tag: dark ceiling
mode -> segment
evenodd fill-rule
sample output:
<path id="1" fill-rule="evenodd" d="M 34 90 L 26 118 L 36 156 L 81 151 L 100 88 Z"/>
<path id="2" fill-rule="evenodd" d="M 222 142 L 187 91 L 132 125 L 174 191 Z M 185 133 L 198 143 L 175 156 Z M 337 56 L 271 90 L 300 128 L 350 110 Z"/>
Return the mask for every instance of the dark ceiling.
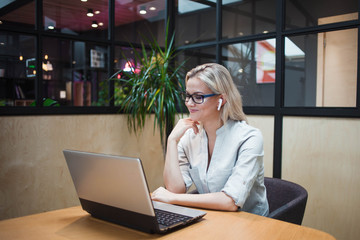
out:
<path id="1" fill-rule="evenodd" d="M 80 0 L 43 0 L 44 27 L 47 28 L 49 24 L 53 24 L 57 29 L 70 29 L 71 31 L 80 32 L 86 31 L 92 29 L 91 22 L 103 23 L 103 26 L 98 26 L 107 30 L 109 12 L 108 4 L 109 0 L 88 0 L 87 2 L 83 2 Z M 155 0 L 151 1 L 147 0 L 115 0 L 115 26 L 118 26 L 146 19 L 150 21 L 157 18 L 160 15 L 164 13 L 165 5 L 165 1 L 161 0 Z M 0 9 L 0 20 L 4 23 L 8 22 L 35 25 L 35 0 L 24 0 L 22 1 L 15 1 Z M 94 13 L 98 11 L 100 12 L 92 17 L 88 17 L 87 13 L 89 9 L 92 9 Z M 141 15 L 138 11 L 143 8 L 148 11 L 145 15 Z"/>

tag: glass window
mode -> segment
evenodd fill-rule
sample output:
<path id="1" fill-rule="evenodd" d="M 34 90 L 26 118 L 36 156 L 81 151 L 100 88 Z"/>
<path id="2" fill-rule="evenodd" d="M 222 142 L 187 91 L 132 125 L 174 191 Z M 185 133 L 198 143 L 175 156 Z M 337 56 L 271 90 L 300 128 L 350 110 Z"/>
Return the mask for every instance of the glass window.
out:
<path id="1" fill-rule="evenodd" d="M 107 78 L 107 59 L 108 51 L 106 46 L 91 43 L 53 38 L 48 37 L 43 40 L 43 79 L 42 83 L 43 87 L 43 96 L 59 102 L 63 106 L 86 106 L 97 105 L 99 94 L 100 83 Z"/>
<path id="2" fill-rule="evenodd" d="M 165 34 L 165 7 L 166 1 L 162 0 L 149 0 L 137 1 L 121 0 L 119 1 L 115 1 L 115 40 L 134 43 L 140 43 L 143 36 L 150 39 L 154 38 L 158 40 L 160 45 L 164 45 Z"/>
<path id="3" fill-rule="evenodd" d="M 212 41 L 216 39 L 216 0 L 202 1 L 179 0 L 177 5 L 176 18 L 176 41 L 177 45 L 183 45 L 207 41 Z"/>
<path id="4" fill-rule="evenodd" d="M 43 11 L 44 19 L 43 17 L 44 28 L 46 31 L 64 33 L 74 35 L 79 35 L 87 37 L 105 39 L 108 35 L 108 0 L 86 1 L 86 2 L 78 0 L 74 1 L 60 0 L 56 1 L 50 0 L 43 0 Z"/>
<path id="5" fill-rule="evenodd" d="M 216 48 L 214 47 L 206 47 L 208 48 L 194 49 L 188 49 L 181 52 L 177 57 L 177 62 L 180 63 L 185 61 L 184 68 L 184 78 L 186 73 L 197 66 L 205 63 L 216 62 Z"/>
<path id="6" fill-rule="evenodd" d="M 275 56 L 276 50 L 275 43 L 275 39 L 269 39 L 267 40 L 259 41 L 235 44 L 223 47 L 223 62 L 230 72 L 243 98 L 243 106 L 274 106 L 275 84 Z"/>
<path id="7" fill-rule="evenodd" d="M 299 1 L 293 0 L 286 0 L 285 3 L 286 8 L 285 19 L 285 29 L 291 29 L 316 26 L 333 22 L 341 22 L 351 20 L 358 19 L 357 13 L 358 11 L 358 0 L 343 0 L 340 2 L 337 0 L 316 0 L 318 1 L 308 0 Z"/>
<path id="8" fill-rule="evenodd" d="M 223 0 L 222 13 L 222 26 L 223 38 L 229 38 L 240 37 L 246 35 L 274 32 L 276 29 L 276 0 L 245 1 L 241 0 Z"/>
<path id="9" fill-rule="evenodd" d="M 35 51 L 36 39 L 34 36 L 14 33 L 8 33 L 0 31 L 0 106 L 28 106 L 35 100 L 35 95 L 36 64 Z"/>
<path id="10" fill-rule="evenodd" d="M 343 30 L 313 34 L 285 38 L 285 98 L 284 100 L 285 106 L 314 107 L 356 107 L 357 73 L 357 43 L 358 29 Z"/>
<path id="11" fill-rule="evenodd" d="M 8 28 L 21 29 L 34 29 L 35 23 L 35 1 L 27 0 L 29 1 L 15 0 L 0 1 L 0 25 Z"/>

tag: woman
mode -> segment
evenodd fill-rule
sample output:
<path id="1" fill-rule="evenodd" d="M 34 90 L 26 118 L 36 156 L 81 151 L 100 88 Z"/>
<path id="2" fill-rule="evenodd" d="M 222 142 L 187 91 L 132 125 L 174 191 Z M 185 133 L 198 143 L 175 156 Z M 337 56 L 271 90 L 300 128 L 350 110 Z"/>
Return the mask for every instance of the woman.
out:
<path id="1" fill-rule="evenodd" d="M 227 69 L 219 64 L 209 63 L 198 66 L 187 73 L 186 78 L 186 89 L 185 102 L 190 114 L 189 118 L 181 119 L 172 131 L 168 138 L 166 158 L 164 169 L 164 181 L 166 189 L 161 187 L 153 192 L 152 200 L 193 207 L 230 211 L 240 210 L 262 215 L 268 215 L 268 205 L 264 183 L 263 146 L 263 139 L 260 130 L 247 125 L 245 113 L 243 113 L 241 97 Z M 194 183 L 199 194 L 186 194 L 187 190 Z"/>

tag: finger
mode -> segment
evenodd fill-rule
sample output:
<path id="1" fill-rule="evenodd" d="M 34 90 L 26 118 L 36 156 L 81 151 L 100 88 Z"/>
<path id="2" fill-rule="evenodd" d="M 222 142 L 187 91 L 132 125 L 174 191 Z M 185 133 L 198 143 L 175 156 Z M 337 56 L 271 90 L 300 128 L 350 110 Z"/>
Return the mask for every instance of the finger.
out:
<path id="1" fill-rule="evenodd" d="M 198 134 L 199 133 L 199 129 L 196 123 L 194 123 L 192 127 L 194 131 L 195 134 Z"/>

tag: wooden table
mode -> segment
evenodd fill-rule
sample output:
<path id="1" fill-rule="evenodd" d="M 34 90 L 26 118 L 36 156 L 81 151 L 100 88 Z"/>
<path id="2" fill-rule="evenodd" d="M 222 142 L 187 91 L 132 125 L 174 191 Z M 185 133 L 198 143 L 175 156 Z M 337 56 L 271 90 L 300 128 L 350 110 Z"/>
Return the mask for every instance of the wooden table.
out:
<path id="1" fill-rule="evenodd" d="M 39 240 L 44 239 L 48 240 L 65 239 L 75 240 L 76 239 L 96 240 L 103 239 L 168 239 L 218 239 L 222 240 L 233 239 L 240 239 L 249 240 L 254 239 L 279 240 L 283 239 L 288 240 L 302 239 L 331 240 L 336 239 L 325 232 L 272 219 L 243 212 L 223 212 L 206 210 L 207 214 L 204 219 L 194 224 L 171 233 L 163 235 L 155 234 L 148 234 L 96 219 L 92 217 L 79 206 L 54 211 L 6 220 L 0 221 L 0 240 L 16 239 Z"/>

